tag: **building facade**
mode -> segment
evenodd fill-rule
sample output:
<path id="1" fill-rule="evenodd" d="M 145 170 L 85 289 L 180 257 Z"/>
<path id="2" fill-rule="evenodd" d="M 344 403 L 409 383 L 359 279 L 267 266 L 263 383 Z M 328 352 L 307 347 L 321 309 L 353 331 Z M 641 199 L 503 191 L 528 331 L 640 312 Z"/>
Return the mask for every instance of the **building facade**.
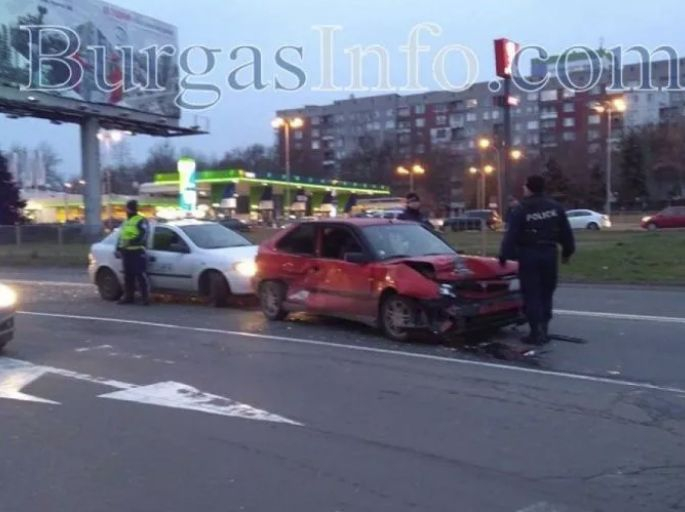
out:
<path id="1" fill-rule="evenodd" d="M 303 127 L 291 133 L 291 168 L 316 176 L 335 178 L 341 174 L 346 158 L 370 148 L 386 145 L 391 148 L 399 163 L 422 162 L 429 153 L 442 152 L 459 159 L 462 169 L 455 172 L 450 193 L 454 206 L 462 205 L 466 199 L 464 170 L 480 160 L 477 139 L 484 136 L 501 142 L 503 131 L 502 108 L 496 105 L 498 94 L 492 92 L 484 81 L 463 92 L 443 91 L 401 96 L 396 94 L 341 100 L 325 106 L 308 106 L 276 112 L 279 117 L 304 119 Z M 597 112 L 596 107 L 621 95 L 629 106 L 625 114 L 615 112 L 611 115 L 613 139 L 619 139 L 624 129 L 632 129 L 685 116 L 685 93 L 666 90 L 673 80 L 673 61 L 658 61 L 650 65 L 649 74 L 656 89 L 652 91 L 637 90 L 647 72 L 642 65 L 627 65 L 621 71 L 625 90 L 620 92 L 611 89 L 610 69 L 606 70 L 599 84 L 588 91 L 578 92 L 564 88 L 556 78 L 551 79 L 543 91 L 529 93 L 514 89 L 512 93 L 518 104 L 512 108 L 512 144 L 523 151 L 527 157 L 544 157 L 554 154 L 570 155 L 586 175 L 578 177 L 589 181 L 591 169 L 604 165 L 610 116 Z M 574 83 L 583 84 L 590 80 L 590 71 L 577 64 L 573 75 Z M 285 141 L 282 130 L 278 135 L 281 163 L 285 166 Z M 679 69 L 685 69 L 685 58 L 677 63 Z M 685 85 L 685 72 L 676 78 Z"/>

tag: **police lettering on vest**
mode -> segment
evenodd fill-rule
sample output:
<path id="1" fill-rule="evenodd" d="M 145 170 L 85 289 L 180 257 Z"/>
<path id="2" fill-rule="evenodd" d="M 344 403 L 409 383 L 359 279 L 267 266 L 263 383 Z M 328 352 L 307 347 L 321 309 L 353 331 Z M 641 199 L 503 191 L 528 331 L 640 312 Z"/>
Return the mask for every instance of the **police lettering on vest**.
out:
<path id="1" fill-rule="evenodd" d="M 558 212 L 556 209 L 552 209 L 541 212 L 528 213 L 526 216 L 526 220 L 527 222 L 544 220 L 558 217 Z"/>

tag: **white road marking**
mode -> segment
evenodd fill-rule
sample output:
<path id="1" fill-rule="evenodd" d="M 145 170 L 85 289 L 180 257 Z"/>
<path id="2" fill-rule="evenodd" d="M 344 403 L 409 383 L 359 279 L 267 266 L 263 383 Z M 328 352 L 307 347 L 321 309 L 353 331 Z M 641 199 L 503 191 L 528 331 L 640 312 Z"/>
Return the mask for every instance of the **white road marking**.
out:
<path id="1" fill-rule="evenodd" d="M 94 376 L 69 370 L 46 366 L 36 365 L 23 361 L 0 357 L 0 399 L 6 399 L 58 405 L 61 403 L 21 393 L 21 389 L 43 376 L 47 374 L 51 374 L 119 389 L 115 392 L 103 394 L 98 397 L 192 411 L 251 420 L 281 423 L 296 426 L 302 426 L 302 424 L 281 416 L 217 395 L 206 393 L 182 383 L 172 382 L 165 382 L 144 386 Z"/>
<path id="2" fill-rule="evenodd" d="M 332 348 L 350 351 L 372 353 L 407 358 L 442 362 L 452 364 L 503 370 L 514 373 L 524 373 L 618 386 L 672 393 L 685 395 L 685 389 L 658 385 L 642 382 L 614 379 L 602 377 L 539 369 L 487 362 L 408 352 L 364 346 L 359 346 L 316 340 L 246 332 L 196 327 L 145 321 L 103 317 L 59 314 L 21 311 L 19 314 L 38 317 L 57 318 L 70 320 L 93 321 L 123 325 L 133 325 L 211 334 L 216 334 L 297 344 Z"/>
<path id="3" fill-rule="evenodd" d="M 104 398 L 172 408 L 189 410 L 224 416 L 237 417 L 254 420 L 281 423 L 285 423 L 296 426 L 303 426 L 301 424 L 280 416 L 216 395 L 204 393 L 195 388 L 176 382 L 163 382 L 148 386 L 138 387 L 132 389 L 101 395 L 100 398 Z"/>
<path id="4" fill-rule="evenodd" d="M 555 314 L 566 316 L 575 316 L 621 320 L 654 322 L 661 323 L 668 323 L 685 324 L 685 318 L 681 317 L 652 316 L 650 315 L 624 314 L 619 313 L 597 312 L 578 311 L 568 310 L 555 310 Z"/>
<path id="5" fill-rule="evenodd" d="M 594 318 L 599 318 L 619 320 L 640 321 L 664 323 L 668 323 L 685 324 L 685 317 L 660 316 L 650 315 L 626 314 L 620 313 L 585 311 L 557 309 L 553 313 L 564 316 L 576 316 Z M 15 279 L 3 279 L 2 281 L 9 284 L 28 285 L 48 285 L 64 287 L 70 287 L 91 288 L 95 289 L 95 285 L 91 283 L 49 281 L 38 281 Z"/>
<path id="6" fill-rule="evenodd" d="M 0 359 L 0 399 L 5 399 L 48 404 L 59 405 L 59 402 L 53 401 L 30 395 L 21 392 L 22 389 L 48 372 L 47 368 L 36 366 L 25 362 L 8 359 Z"/>
<path id="7" fill-rule="evenodd" d="M 65 282 L 45 280 L 46 281 L 39 281 L 16 279 L 6 279 L 2 278 L 2 282 L 7 284 L 20 285 L 27 285 L 50 286 L 67 287 L 90 288 L 94 290 L 96 289 L 94 284 L 90 283 L 74 282 Z"/>
<path id="8" fill-rule="evenodd" d="M 516 512 L 562 512 L 562 509 L 560 509 L 555 506 L 549 504 L 545 502 L 541 502 L 519 510 Z"/>
<path id="9" fill-rule="evenodd" d="M 75 352 L 79 352 L 80 353 L 94 351 L 106 349 L 110 349 L 114 348 L 110 345 L 99 345 L 101 346 L 89 347 L 83 347 L 75 349 Z"/>

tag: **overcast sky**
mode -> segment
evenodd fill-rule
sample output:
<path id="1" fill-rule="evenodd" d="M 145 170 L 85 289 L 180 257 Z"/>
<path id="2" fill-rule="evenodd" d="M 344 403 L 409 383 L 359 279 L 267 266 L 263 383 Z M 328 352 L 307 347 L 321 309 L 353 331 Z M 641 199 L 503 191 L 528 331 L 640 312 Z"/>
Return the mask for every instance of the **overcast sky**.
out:
<path id="1" fill-rule="evenodd" d="M 198 44 L 224 49 L 212 81 L 221 87 L 224 94 L 219 104 L 202 114 L 211 122 L 211 135 L 174 140 L 176 147 L 190 147 L 210 155 L 222 155 L 226 150 L 256 142 L 269 144 L 274 141 L 270 122 L 276 110 L 310 104 L 324 104 L 350 95 L 350 91 L 316 92 L 311 89 L 321 81 L 319 34 L 311 28 L 316 25 L 339 25 L 343 29 L 336 35 L 335 58 L 336 85 L 344 86 L 350 83 L 349 57 L 343 51 L 352 46 L 381 44 L 389 50 L 392 83 L 399 88 L 406 83 L 406 55 L 400 51 L 415 24 L 430 22 L 440 25 L 444 31 L 437 37 L 423 32 L 420 42 L 432 49 L 421 57 L 421 80 L 433 89 L 438 87 L 432 75 L 431 63 L 442 47 L 457 43 L 470 47 L 480 60 L 479 81 L 491 80 L 494 73 L 492 39 L 505 36 L 525 44 L 540 44 L 556 54 L 577 43 L 597 48 L 603 39 L 606 47 L 639 44 L 651 47 L 667 44 L 685 53 L 685 11 L 680 0 L 657 0 L 650 2 L 578 0 L 571 2 L 552 2 L 541 0 L 518 0 L 511 2 L 496 0 L 467 1 L 459 0 L 346 0 L 342 1 L 300 0 L 210 0 L 179 1 L 159 0 L 112 0 L 115 4 L 161 19 L 179 27 L 180 47 Z M 303 67 L 310 82 L 298 92 L 266 91 L 229 91 L 225 77 L 238 66 L 246 62 L 246 56 L 232 63 L 227 56 L 233 48 L 246 44 L 261 48 L 264 55 L 264 78 L 271 81 L 274 71 L 273 54 L 282 45 L 304 46 Z M 9 120 L 2 117 L 0 121 L 0 149 L 15 143 L 33 146 L 44 140 L 52 144 L 64 160 L 61 172 L 70 176 L 80 173 L 79 136 L 76 126 L 54 126 L 42 120 Z M 154 139 L 136 135 L 130 141 L 134 157 L 141 161 Z M 448 62 L 452 68 L 450 78 L 456 81 L 463 77 L 463 60 L 453 56 Z M 193 114 L 185 113 L 183 122 L 194 125 Z M 371 72 L 365 80 L 370 87 L 377 79 Z M 281 72 L 282 81 L 288 82 L 290 75 Z"/>

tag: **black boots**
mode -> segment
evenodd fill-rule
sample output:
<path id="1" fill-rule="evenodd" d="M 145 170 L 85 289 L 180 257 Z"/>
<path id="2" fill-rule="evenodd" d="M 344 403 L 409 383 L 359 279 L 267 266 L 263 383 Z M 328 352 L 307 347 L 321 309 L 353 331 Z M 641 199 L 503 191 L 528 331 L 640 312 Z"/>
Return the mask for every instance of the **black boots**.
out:
<path id="1" fill-rule="evenodd" d="M 529 345 L 540 346 L 545 345 L 549 343 L 548 332 L 548 323 L 538 325 L 536 324 L 531 324 L 530 329 L 530 333 L 522 339 L 522 342 Z"/>

